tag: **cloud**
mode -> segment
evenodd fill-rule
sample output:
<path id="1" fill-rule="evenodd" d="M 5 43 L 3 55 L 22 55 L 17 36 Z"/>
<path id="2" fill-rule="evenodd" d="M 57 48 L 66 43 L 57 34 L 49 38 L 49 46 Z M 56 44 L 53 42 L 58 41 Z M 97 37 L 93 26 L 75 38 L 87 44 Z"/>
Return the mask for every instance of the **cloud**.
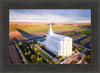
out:
<path id="1" fill-rule="evenodd" d="M 60 22 L 71 23 L 78 22 L 76 23 L 80 22 L 78 23 L 83 22 L 81 23 L 91 22 L 91 13 L 90 9 L 10 9 L 9 12 L 9 22 Z"/>

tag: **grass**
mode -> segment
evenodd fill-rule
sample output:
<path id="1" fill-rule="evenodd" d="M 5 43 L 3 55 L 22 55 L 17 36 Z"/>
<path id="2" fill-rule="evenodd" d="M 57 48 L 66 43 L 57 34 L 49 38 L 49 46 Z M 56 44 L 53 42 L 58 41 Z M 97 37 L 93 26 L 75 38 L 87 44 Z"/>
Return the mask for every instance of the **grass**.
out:
<path id="1" fill-rule="evenodd" d="M 49 28 L 49 25 L 9 25 L 9 31 L 17 31 L 18 28 L 19 29 L 29 33 L 42 32 L 47 32 Z M 59 31 L 65 31 L 70 30 L 81 29 L 83 28 L 79 26 L 69 25 L 52 25 L 52 28 L 54 32 Z M 16 28 L 17 28 L 17 29 L 16 29 Z"/>
<path id="2" fill-rule="evenodd" d="M 87 35 L 91 34 L 91 30 L 89 29 L 85 29 L 80 31 L 78 31 Z"/>

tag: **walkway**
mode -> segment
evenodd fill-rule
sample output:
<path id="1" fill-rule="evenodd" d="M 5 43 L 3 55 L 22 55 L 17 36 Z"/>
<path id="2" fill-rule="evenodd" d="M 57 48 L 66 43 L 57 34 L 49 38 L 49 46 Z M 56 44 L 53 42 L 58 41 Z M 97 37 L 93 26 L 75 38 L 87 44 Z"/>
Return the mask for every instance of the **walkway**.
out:
<path id="1" fill-rule="evenodd" d="M 24 60 L 25 64 L 28 64 L 23 54 L 17 44 L 15 43 L 17 48 L 21 55 L 23 60 Z"/>

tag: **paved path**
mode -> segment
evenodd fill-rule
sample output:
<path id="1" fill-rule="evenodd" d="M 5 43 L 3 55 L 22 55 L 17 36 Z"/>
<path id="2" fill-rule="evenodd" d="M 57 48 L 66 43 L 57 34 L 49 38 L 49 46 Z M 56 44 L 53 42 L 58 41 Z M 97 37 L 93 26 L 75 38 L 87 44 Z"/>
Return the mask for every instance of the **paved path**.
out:
<path id="1" fill-rule="evenodd" d="M 13 43 L 14 42 L 10 42 L 9 51 L 9 63 L 14 64 L 21 64 L 21 61 L 17 51 Z"/>
<path id="2" fill-rule="evenodd" d="M 25 64 L 28 64 L 23 54 L 17 44 L 16 45 L 16 46 L 22 57 L 22 59 L 24 59 Z"/>

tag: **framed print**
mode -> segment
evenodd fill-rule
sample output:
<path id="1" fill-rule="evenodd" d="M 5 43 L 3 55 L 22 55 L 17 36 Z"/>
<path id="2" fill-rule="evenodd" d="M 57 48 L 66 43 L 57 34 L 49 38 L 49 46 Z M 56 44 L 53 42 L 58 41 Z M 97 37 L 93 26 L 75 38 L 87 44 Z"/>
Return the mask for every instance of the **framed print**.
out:
<path id="1" fill-rule="evenodd" d="M 65 1 L 67 0 L 61 1 L 57 1 L 57 0 L 52 2 L 50 1 L 42 1 L 39 0 L 35 1 L 17 1 L 13 2 L 7 1 L 9 2 L 3 1 L 1 3 L 1 26 L 1 52 L 2 56 L 1 63 L 2 68 L 1 69 L 2 71 L 15 72 L 19 71 L 20 72 L 63 72 L 61 73 L 70 72 L 81 72 L 79 71 L 86 72 L 90 72 L 88 71 L 95 72 L 100 72 L 98 71 L 99 59 L 99 47 L 98 43 L 99 41 L 98 36 L 99 26 L 99 22 L 98 17 L 99 19 L 98 12 L 99 14 L 98 7 L 98 1 L 88 1 L 90 2 L 84 1 Z"/>

